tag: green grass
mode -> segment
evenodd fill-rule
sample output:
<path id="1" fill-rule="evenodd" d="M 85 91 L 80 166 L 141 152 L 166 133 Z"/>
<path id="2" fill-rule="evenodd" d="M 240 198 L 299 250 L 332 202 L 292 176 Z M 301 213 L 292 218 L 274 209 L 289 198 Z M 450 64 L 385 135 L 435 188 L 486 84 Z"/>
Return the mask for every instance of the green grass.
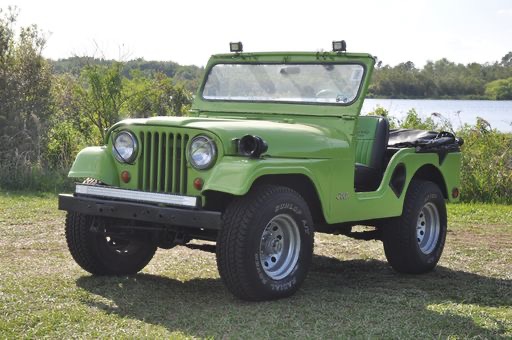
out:
<path id="1" fill-rule="evenodd" d="M 64 213 L 57 210 L 56 198 L 52 195 L 14 194 L 0 193 L 0 338 L 140 337 L 282 338 L 483 338 L 512 337 L 512 206 L 465 204 L 449 206 L 450 223 L 446 247 L 440 264 L 434 272 L 418 276 L 396 274 L 386 263 L 381 243 L 376 241 L 355 241 L 342 236 L 317 234 L 313 267 L 303 287 L 291 298 L 273 302 L 249 303 L 237 300 L 226 291 L 218 276 L 214 254 L 182 247 L 159 251 L 142 273 L 132 277 L 93 277 L 79 268 L 68 253 L 63 232 Z"/>

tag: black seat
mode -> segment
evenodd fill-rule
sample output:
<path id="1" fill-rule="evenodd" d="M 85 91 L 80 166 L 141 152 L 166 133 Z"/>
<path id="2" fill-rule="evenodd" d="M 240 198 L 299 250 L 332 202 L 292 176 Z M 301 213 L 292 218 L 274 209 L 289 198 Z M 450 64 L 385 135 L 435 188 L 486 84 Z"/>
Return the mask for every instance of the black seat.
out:
<path id="1" fill-rule="evenodd" d="M 355 176 L 355 190 L 359 192 L 370 191 L 375 191 L 378 187 L 381 181 L 383 173 L 384 161 L 385 154 L 389 138 L 389 122 L 385 117 L 377 116 L 360 116 L 358 119 L 356 133 L 356 153 Z"/>

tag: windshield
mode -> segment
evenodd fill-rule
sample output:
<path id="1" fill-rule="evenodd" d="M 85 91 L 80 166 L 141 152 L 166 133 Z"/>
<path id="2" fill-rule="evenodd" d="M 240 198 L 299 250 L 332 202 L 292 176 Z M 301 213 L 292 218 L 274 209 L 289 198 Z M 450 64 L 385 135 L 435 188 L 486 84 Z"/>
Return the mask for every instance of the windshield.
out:
<path id="1" fill-rule="evenodd" d="M 335 103 L 342 104 L 351 103 L 357 96 L 362 80 L 364 72 L 364 66 L 357 64 L 228 64 L 218 64 L 211 68 L 204 86 L 202 95 L 204 99 L 226 101 L 277 102 L 322 103 Z"/>

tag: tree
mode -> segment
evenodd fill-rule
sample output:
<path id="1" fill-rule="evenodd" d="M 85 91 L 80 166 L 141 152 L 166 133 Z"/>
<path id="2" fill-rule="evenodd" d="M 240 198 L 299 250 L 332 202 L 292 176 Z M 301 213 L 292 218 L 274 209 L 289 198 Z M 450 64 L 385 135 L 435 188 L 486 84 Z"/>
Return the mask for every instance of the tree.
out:
<path id="1" fill-rule="evenodd" d="M 105 130 L 116 122 L 120 120 L 120 109 L 124 99 L 122 92 L 123 88 L 121 72 L 122 68 L 122 63 L 115 63 L 110 66 L 91 65 L 84 68 L 81 73 L 79 85 L 74 89 L 79 100 L 80 106 L 80 114 L 84 115 L 97 128 L 102 140 L 105 136 Z"/>
<path id="2" fill-rule="evenodd" d="M 190 92 L 186 90 L 182 84 L 177 84 L 179 85 L 174 86 L 171 97 L 171 107 L 174 115 L 179 116 L 186 114 L 192 102 L 192 96 Z"/>
<path id="3" fill-rule="evenodd" d="M 501 65 L 505 67 L 512 67 L 512 51 L 510 51 L 503 57 L 501 61 Z"/>
<path id="4" fill-rule="evenodd" d="M 146 77 L 138 70 L 133 70 L 131 76 L 132 79 L 124 79 L 125 100 L 122 111 L 126 116 L 135 117 L 148 117 L 157 115 L 161 116 L 170 115 L 181 116 L 187 113 L 190 106 L 192 97 L 189 91 L 181 84 L 174 85 L 172 79 L 161 73 L 157 73 L 152 77 Z"/>
<path id="5" fill-rule="evenodd" d="M 43 157 L 45 132 L 52 105 L 50 93 L 51 83 L 51 68 L 47 61 L 41 55 L 46 43 L 44 36 L 36 26 L 22 27 L 18 29 L 16 25 L 18 13 L 17 9 L 9 7 L 6 12 L 0 11 L 0 167 L 0 171 L 8 176 L 0 178 L 0 181 L 16 181 L 17 176 L 21 176 L 20 169 L 24 169 L 34 166 L 40 166 Z"/>
<path id="6" fill-rule="evenodd" d="M 486 85 L 485 93 L 489 98 L 497 100 L 512 100 L 512 76 L 511 78 L 503 79 L 496 80 L 491 82 Z"/>

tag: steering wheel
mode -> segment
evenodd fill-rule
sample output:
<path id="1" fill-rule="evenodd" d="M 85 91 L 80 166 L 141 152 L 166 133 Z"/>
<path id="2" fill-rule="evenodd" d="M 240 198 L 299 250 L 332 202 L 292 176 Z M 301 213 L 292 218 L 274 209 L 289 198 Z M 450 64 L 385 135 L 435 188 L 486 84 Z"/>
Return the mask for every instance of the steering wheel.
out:
<path id="1" fill-rule="evenodd" d="M 314 95 L 318 98 L 336 98 L 337 94 L 336 91 L 335 91 L 331 89 L 323 89 L 319 91 Z"/>

